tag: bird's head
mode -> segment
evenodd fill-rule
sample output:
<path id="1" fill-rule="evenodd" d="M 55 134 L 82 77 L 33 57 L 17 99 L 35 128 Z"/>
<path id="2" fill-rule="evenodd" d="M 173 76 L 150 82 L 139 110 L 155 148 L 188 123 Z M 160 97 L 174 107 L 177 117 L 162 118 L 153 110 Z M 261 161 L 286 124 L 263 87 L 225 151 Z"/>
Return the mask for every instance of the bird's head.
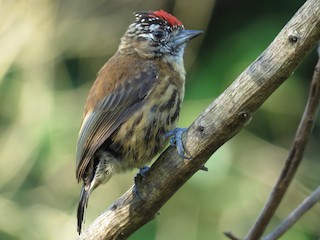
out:
<path id="1" fill-rule="evenodd" d="M 127 50 L 137 52 L 141 57 L 150 58 L 155 58 L 167 56 L 175 58 L 177 57 L 182 58 L 186 42 L 202 33 L 202 31 L 194 30 L 185 30 L 182 22 L 172 15 L 162 10 L 157 11 L 139 12 L 134 13 L 136 18 L 135 22 L 130 25 L 121 40 L 119 51 L 125 51 Z"/>

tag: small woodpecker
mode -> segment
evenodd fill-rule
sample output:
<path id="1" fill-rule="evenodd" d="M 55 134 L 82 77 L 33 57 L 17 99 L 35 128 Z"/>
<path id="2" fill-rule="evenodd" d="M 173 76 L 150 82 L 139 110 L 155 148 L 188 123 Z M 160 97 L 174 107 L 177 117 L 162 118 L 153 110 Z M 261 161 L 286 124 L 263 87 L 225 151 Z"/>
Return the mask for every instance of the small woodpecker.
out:
<path id="1" fill-rule="evenodd" d="M 84 115 L 78 138 L 76 154 L 76 179 L 83 182 L 77 214 L 78 222 L 78 232 L 81 233 L 82 224 L 90 193 L 98 186 L 107 182 L 112 175 L 136 168 L 141 168 L 165 147 L 168 141 L 167 137 L 172 136 L 170 143 L 175 144 L 180 155 L 185 158 L 181 137 L 183 129 L 175 128 L 179 115 L 180 107 L 184 97 L 185 87 L 185 78 L 186 74 L 183 61 L 184 50 L 188 41 L 199 35 L 203 31 L 193 30 L 185 30 L 181 22 L 175 17 L 163 10 L 158 11 L 135 12 L 135 22 L 130 25 L 121 40 L 118 50 L 106 63 L 100 70 L 87 98 L 84 111 Z"/>

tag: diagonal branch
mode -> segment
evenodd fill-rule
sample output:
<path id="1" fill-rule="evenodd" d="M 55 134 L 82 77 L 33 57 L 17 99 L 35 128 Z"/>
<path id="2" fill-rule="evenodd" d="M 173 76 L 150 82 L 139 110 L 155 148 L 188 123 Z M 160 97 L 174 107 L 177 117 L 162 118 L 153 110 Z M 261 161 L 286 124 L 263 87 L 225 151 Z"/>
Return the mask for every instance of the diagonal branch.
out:
<path id="1" fill-rule="evenodd" d="M 274 240 L 279 238 L 280 237 L 291 227 L 309 210 L 319 201 L 320 201 L 320 186 L 310 194 L 293 212 L 277 227 L 275 231 L 269 234 L 265 237 L 264 236 L 263 240 Z"/>
<path id="2" fill-rule="evenodd" d="M 193 158 L 192 160 L 182 159 L 173 147 L 169 147 L 164 151 L 146 174 L 141 183 L 141 192 L 143 200 L 136 195 L 132 187 L 95 220 L 88 229 L 80 235 L 78 239 L 125 239 L 142 226 L 153 219 L 159 210 L 190 177 L 201 168 L 212 154 L 222 145 L 241 130 L 248 122 L 254 113 L 263 103 L 292 73 L 298 65 L 314 47 L 320 38 L 320 13 L 319 0 L 308 0 L 298 11 L 269 46 L 214 102 L 210 104 L 207 108 L 195 121 L 189 128 L 185 140 L 185 145 Z"/>
<path id="3" fill-rule="evenodd" d="M 320 93 L 320 57 L 319 60 L 315 68 L 315 69 L 310 88 L 308 101 L 303 115 L 287 159 L 283 168 L 280 176 L 270 195 L 268 200 L 258 218 L 245 239 L 249 240 L 254 239 L 259 239 L 262 235 L 264 231 L 271 219 L 279 205 L 291 182 L 303 158 L 304 152 L 310 135 L 312 131 L 315 120 L 317 115 L 317 111 L 319 107 Z M 319 48 L 319 55 L 320 53 L 320 46 Z"/>

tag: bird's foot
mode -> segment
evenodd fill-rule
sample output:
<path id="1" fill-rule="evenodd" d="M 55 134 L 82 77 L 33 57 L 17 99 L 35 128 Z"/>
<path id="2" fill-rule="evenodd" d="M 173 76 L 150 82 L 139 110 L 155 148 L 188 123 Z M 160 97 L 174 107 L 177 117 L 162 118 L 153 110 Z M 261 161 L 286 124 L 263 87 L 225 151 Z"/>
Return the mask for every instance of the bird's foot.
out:
<path id="1" fill-rule="evenodd" d="M 186 151 L 183 145 L 182 138 L 183 132 L 184 134 L 187 130 L 187 128 L 175 128 L 175 129 L 164 134 L 165 137 L 170 137 L 170 145 L 172 146 L 176 146 L 178 152 L 180 156 L 184 158 L 185 159 L 191 159 L 191 156 L 186 156 Z"/>
<path id="2" fill-rule="evenodd" d="M 141 192 L 141 182 L 146 173 L 149 169 L 149 167 L 148 166 L 144 166 L 140 168 L 139 167 L 139 171 L 134 178 L 135 188 L 134 190 L 138 197 L 142 200 L 144 200 L 144 199 Z"/>

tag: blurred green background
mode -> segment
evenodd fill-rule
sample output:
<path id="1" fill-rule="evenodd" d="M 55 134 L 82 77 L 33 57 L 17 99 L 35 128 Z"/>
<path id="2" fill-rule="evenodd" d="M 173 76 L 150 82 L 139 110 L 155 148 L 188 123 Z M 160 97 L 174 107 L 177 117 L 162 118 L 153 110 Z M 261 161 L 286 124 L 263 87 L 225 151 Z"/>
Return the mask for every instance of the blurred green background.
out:
<path id="1" fill-rule="evenodd" d="M 206 33 L 190 43 L 186 52 L 185 61 L 188 74 L 185 99 L 182 109 L 179 126 L 188 126 L 207 105 L 215 98 L 264 50 L 304 1 L 300 0 L 265 1 L 247 0 L 202 0 L 198 1 L 184 0 L 151 1 L 145 0 L 0 0 L 0 214 L 0 239 L 11 240 L 73 239 L 77 238 L 76 225 L 76 209 L 80 188 L 75 179 L 75 147 L 85 99 L 99 69 L 110 56 L 116 51 L 120 38 L 133 19 L 132 11 L 164 9 L 176 15 L 188 29 L 201 29 Z M 158 240 L 181 239 L 188 240 L 224 239 L 222 232 L 230 230 L 239 236 L 244 236 L 257 216 L 280 172 L 302 113 L 317 56 L 314 50 L 290 78 L 267 101 L 256 114 L 249 125 L 217 151 L 207 163 L 210 172 L 197 172 L 162 209 L 159 216 L 134 234 L 130 239 L 153 239 Z M 319 117 L 302 164 L 268 231 L 274 227 L 319 184 L 320 156 L 319 140 L 320 136 L 320 123 Z M 108 184 L 96 190 L 90 199 L 85 228 L 105 209 L 131 186 L 136 171 L 112 177 Z M 298 222 L 282 239 L 295 240 L 318 239 L 320 235 L 320 208 L 319 203 Z"/>

